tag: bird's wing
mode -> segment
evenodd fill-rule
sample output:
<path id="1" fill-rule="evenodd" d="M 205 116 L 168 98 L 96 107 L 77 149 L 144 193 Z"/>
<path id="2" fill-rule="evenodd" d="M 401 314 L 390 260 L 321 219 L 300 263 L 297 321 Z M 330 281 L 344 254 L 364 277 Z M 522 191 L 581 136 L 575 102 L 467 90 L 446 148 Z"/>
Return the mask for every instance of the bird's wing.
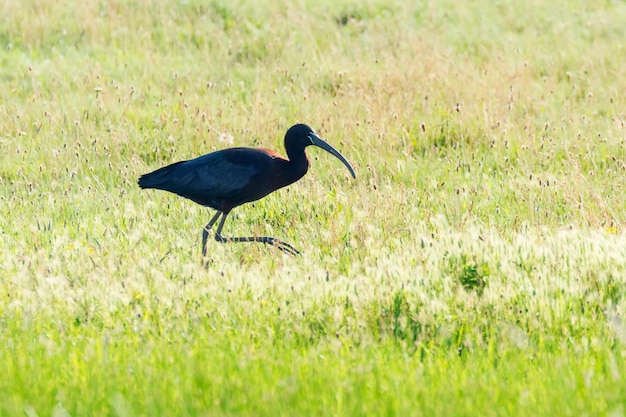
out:
<path id="1" fill-rule="evenodd" d="M 174 189 L 169 190 L 181 195 L 189 196 L 193 195 L 202 196 L 210 196 L 216 198 L 236 198 L 239 192 L 251 182 L 252 178 L 262 172 L 264 167 L 269 161 L 269 156 L 262 154 L 251 149 L 241 148 L 232 148 L 215 152 L 187 161 L 179 163 L 168 174 L 168 182 Z"/>

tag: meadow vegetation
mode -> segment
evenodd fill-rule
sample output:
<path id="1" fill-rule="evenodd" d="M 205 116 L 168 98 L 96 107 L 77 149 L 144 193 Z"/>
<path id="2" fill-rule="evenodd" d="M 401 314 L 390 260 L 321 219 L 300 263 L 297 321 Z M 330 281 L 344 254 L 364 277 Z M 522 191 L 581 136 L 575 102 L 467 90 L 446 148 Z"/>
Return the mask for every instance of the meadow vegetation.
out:
<path id="1" fill-rule="evenodd" d="M 0 377 L 0 416 L 114 416 L 285 415 L 623 416 L 626 411 L 626 209 L 626 3 L 618 1 L 405 1 L 91 0 L 9 0 L 0 4 Z M 224 231 L 226 235 L 269 235 L 283 238 L 304 253 L 295 258 L 263 245 L 209 243 L 209 257 L 201 258 L 200 231 L 214 212 L 168 193 L 138 190 L 137 177 L 166 164 L 230 146 L 260 146 L 283 151 L 283 132 L 297 121 L 311 125 L 356 167 L 356 181 L 333 156 L 310 148 L 311 170 L 301 182 L 232 212 Z"/>

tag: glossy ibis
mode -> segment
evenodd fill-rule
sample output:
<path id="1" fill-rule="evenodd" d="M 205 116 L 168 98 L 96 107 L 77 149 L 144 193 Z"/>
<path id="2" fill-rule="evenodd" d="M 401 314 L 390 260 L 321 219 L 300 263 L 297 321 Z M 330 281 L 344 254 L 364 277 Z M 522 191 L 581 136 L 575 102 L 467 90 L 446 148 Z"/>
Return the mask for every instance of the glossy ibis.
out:
<path id="1" fill-rule="evenodd" d="M 303 177 L 309 168 L 309 161 L 305 153 L 305 147 L 312 145 L 322 148 L 342 161 L 355 179 L 355 173 L 349 162 L 335 149 L 320 137 L 306 124 L 297 124 L 288 129 L 284 141 L 288 160 L 273 150 L 249 148 L 232 148 L 216 151 L 194 159 L 178 162 L 141 176 L 138 183 L 141 188 L 150 188 L 168 191 L 191 200 L 199 204 L 218 210 L 203 230 L 202 241 L 202 253 L 206 256 L 206 245 L 209 231 L 222 215 L 214 238 L 219 242 L 257 242 L 274 245 L 286 252 L 294 255 L 300 253 L 294 247 L 276 238 L 267 236 L 239 237 L 224 237 L 221 233 L 227 216 L 234 207 L 260 199 L 274 191 L 291 184 Z"/>

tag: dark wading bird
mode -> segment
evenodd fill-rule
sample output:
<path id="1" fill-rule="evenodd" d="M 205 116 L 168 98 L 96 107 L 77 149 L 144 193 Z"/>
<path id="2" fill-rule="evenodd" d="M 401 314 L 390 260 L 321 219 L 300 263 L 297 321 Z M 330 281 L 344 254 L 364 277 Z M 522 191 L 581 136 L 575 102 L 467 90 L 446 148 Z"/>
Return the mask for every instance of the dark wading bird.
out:
<path id="1" fill-rule="evenodd" d="M 291 127 L 287 132 L 284 141 L 288 160 L 273 150 L 249 148 L 232 148 L 216 151 L 191 160 L 178 162 L 141 176 L 138 183 L 141 188 L 150 188 L 168 191 L 191 200 L 201 205 L 213 208 L 218 211 L 203 229 L 202 242 L 202 253 L 206 256 L 206 245 L 209 231 L 216 221 L 222 216 L 214 238 L 219 242 L 257 242 L 274 245 L 286 252 L 294 255 L 300 253 L 294 247 L 276 238 L 267 236 L 239 237 L 224 237 L 221 233 L 226 219 L 231 210 L 237 206 L 263 198 L 270 193 L 295 182 L 305 175 L 309 167 L 309 161 L 305 153 L 305 147 L 312 145 L 322 148 L 342 161 L 355 179 L 355 173 L 349 162 L 336 150 L 319 136 L 308 125 L 298 124 Z"/>

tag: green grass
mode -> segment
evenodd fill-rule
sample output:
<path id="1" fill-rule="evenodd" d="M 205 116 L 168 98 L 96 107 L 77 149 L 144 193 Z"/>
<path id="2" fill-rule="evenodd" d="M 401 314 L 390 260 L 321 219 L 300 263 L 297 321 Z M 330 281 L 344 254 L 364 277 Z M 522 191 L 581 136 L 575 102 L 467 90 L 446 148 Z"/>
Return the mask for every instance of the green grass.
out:
<path id="1" fill-rule="evenodd" d="M 232 415 L 263 416 L 352 415 L 477 416 L 623 416 L 626 409 L 626 201 L 626 6 L 623 2 L 355 1 L 250 1 L 144 0 L 64 2 L 8 0 L 0 9 L 0 174 L 0 416 L 140 416 Z M 284 131 L 295 122 L 309 123 L 356 167 L 357 180 L 332 156 L 310 148 L 311 170 L 302 181 L 232 213 L 223 233 L 228 236 L 257 234 L 280 237 L 304 252 L 293 258 L 267 246 L 210 242 L 207 260 L 200 255 L 200 234 L 213 212 L 168 193 L 138 189 L 137 176 L 164 165 L 230 146 L 260 146 L 282 151 Z"/>

